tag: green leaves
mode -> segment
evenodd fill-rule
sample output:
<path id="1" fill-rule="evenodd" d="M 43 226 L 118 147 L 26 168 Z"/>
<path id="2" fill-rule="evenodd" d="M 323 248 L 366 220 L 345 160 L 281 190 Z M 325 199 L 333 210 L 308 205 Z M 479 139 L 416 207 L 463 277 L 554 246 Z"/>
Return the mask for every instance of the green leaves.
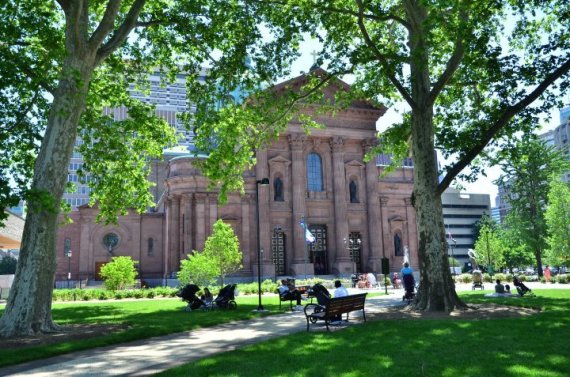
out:
<path id="1" fill-rule="evenodd" d="M 102 276 L 106 288 L 112 291 L 122 290 L 129 286 L 134 284 L 137 274 L 137 270 L 135 266 L 136 262 L 130 257 L 124 256 L 112 257 L 111 262 L 107 263 L 101 267 L 100 274 Z"/>
<path id="2" fill-rule="evenodd" d="M 205 247 L 202 252 L 194 251 L 189 255 L 187 259 L 181 261 L 181 269 L 177 276 L 181 285 L 192 283 L 199 285 L 206 286 L 211 284 L 215 277 L 221 277 L 221 282 L 223 286 L 225 276 L 234 272 L 242 268 L 242 254 L 239 248 L 239 241 L 231 226 L 225 223 L 220 219 L 214 224 L 212 233 L 206 241 Z"/>

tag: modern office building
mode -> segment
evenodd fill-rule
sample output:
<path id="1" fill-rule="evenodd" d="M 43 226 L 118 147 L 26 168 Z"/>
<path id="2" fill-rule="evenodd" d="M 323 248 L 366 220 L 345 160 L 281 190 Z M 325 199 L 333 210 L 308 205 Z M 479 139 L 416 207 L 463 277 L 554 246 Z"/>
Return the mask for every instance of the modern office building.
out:
<path id="1" fill-rule="evenodd" d="M 121 217 L 118 224 L 106 226 L 95 222 L 98 209 L 82 206 L 70 215 L 75 222 L 60 228 L 57 247 L 58 276 L 67 276 L 68 265 L 74 279 L 96 279 L 101 266 L 114 256 L 125 255 L 137 260 L 141 278 L 153 285 L 176 275 L 182 261 L 194 250 L 202 250 L 215 222 L 220 219 L 231 225 L 239 239 L 243 257 L 243 269 L 233 277 L 247 279 L 257 276 L 258 265 L 265 277 L 317 275 L 348 275 L 355 272 L 380 272 L 382 258 L 387 258 L 393 271 L 400 270 L 405 257 L 409 259 L 414 268 L 418 268 L 416 216 L 411 200 L 413 181 L 413 167 L 410 161 L 386 177 L 380 178 L 380 174 L 389 161 L 387 155 L 365 162 L 364 155 L 377 142 L 376 125 L 387 109 L 363 99 L 336 114 L 318 114 L 317 121 L 327 126 L 306 135 L 297 118 L 291 121 L 288 128 L 267 148 L 256 153 L 257 165 L 245 174 L 245 195 L 230 193 L 227 204 L 221 206 L 217 200 L 218 193 L 209 188 L 207 180 L 194 165 L 196 157 L 189 153 L 166 151 L 164 161 L 154 163 L 152 178 L 157 184 L 155 196 L 159 198 L 157 206 L 153 211 L 140 215 L 134 213 Z M 307 82 L 306 74 L 271 88 L 278 95 L 288 87 L 299 88 Z M 337 91 L 349 91 L 350 86 L 339 80 L 325 89 L 325 96 L 332 99 Z M 314 242 L 307 243 L 301 219 L 315 238 Z M 66 259 L 66 250 L 73 250 L 72 259 Z M 324 71 L 317 69 L 311 73 L 325 75 Z"/>
<path id="2" fill-rule="evenodd" d="M 178 74 L 173 82 L 169 83 L 164 83 L 160 74 L 156 73 L 149 76 L 149 83 L 148 92 L 138 91 L 135 85 L 131 84 L 129 90 L 132 97 L 156 106 L 156 114 L 164 118 L 171 126 L 175 127 L 180 136 L 178 150 L 183 150 L 188 151 L 193 150 L 193 141 L 194 135 L 192 131 L 186 129 L 181 119 L 181 114 L 195 111 L 194 106 L 188 106 L 186 96 L 186 75 L 182 74 Z M 80 181 L 77 171 L 83 166 L 83 158 L 79 152 L 75 151 L 74 152 L 69 165 L 68 181 L 76 184 L 76 191 L 72 193 L 65 193 L 62 199 L 66 202 L 74 209 L 89 202 L 90 189 L 87 184 Z M 126 108 L 106 108 L 104 113 L 111 116 L 117 121 L 124 119 L 128 116 Z M 78 137 L 76 141 L 76 146 L 80 146 L 83 141 Z M 204 79 L 205 70 L 200 78 Z M 239 92 L 235 92 L 234 95 L 239 95 Z"/>
<path id="3" fill-rule="evenodd" d="M 488 194 L 474 194 L 464 193 L 452 188 L 448 188 L 442 195 L 442 202 L 444 223 L 448 236 L 449 250 L 449 254 L 462 263 L 467 263 L 469 258 L 467 253 L 469 249 L 474 249 L 475 241 L 475 224 L 480 220 L 483 215 L 491 215 L 490 197 Z"/>

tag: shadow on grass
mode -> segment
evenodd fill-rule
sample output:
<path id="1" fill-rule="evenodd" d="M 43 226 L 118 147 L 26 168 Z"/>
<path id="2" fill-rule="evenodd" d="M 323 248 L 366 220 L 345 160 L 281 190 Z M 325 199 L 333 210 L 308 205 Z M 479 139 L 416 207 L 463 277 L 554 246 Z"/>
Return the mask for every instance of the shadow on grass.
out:
<path id="1" fill-rule="evenodd" d="M 207 311 L 199 310 L 189 312 L 183 311 L 187 304 L 178 299 L 122 301 L 54 303 L 52 310 L 52 315 L 55 322 L 63 326 L 75 324 L 125 324 L 129 326 L 126 330 L 82 340 L 74 340 L 53 344 L 14 349 L 3 349 L 0 353 L 0 367 L 16 364 L 71 352 L 143 339 L 217 325 L 229 322 L 259 317 L 258 313 L 252 312 L 258 305 L 257 297 L 239 297 L 237 310 L 217 309 Z M 284 312 L 278 310 L 278 302 L 276 297 L 266 297 L 263 302 L 270 315 Z"/>
<path id="2" fill-rule="evenodd" d="M 513 300 L 483 298 L 483 294 L 468 293 L 462 297 L 471 303 L 491 302 L 542 308 L 542 312 L 531 317 L 475 320 L 396 320 L 368 322 L 360 326 L 350 326 L 344 330 L 327 333 L 300 333 L 255 345 L 183 366 L 163 373 L 162 376 L 297 376 L 477 376 L 568 377 L 570 361 L 570 348 L 566 345 L 570 335 L 570 291 L 541 291 L 538 296 Z"/>

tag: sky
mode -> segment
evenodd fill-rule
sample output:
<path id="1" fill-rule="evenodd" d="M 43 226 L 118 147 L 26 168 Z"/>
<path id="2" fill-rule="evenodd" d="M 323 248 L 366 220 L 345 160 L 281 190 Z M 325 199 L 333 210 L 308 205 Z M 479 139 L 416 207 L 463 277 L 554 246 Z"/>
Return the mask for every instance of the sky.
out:
<path id="1" fill-rule="evenodd" d="M 501 173 L 501 169 L 497 167 L 486 168 L 487 177 L 480 175 L 476 182 L 471 183 L 461 182 L 465 192 L 473 194 L 478 193 L 489 194 L 492 208 L 495 206 L 495 198 L 498 194 L 498 188 L 492 182 L 498 178 Z M 292 73 L 288 78 L 299 76 L 302 72 L 308 72 L 314 61 L 313 52 L 319 50 L 319 44 L 314 40 L 308 39 L 300 44 L 301 57 L 292 65 Z M 379 121 L 377 127 L 380 131 L 401 120 L 401 112 L 406 108 L 403 104 L 394 108 L 389 108 L 385 114 Z M 549 113 L 543 115 L 542 126 L 543 126 L 539 133 L 543 133 L 552 130 L 560 124 L 559 113 L 559 109 L 553 107 Z M 346 80 L 350 85 L 350 79 Z"/>

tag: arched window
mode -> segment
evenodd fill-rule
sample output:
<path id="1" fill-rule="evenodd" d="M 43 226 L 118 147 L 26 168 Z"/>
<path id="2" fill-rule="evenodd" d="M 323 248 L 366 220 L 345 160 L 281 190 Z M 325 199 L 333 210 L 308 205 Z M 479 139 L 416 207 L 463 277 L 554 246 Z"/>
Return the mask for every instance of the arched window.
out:
<path id="1" fill-rule="evenodd" d="M 323 191 L 323 185 L 322 162 L 321 157 L 316 153 L 310 153 L 307 157 L 307 187 L 308 191 Z"/>
<path id="2" fill-rule="evenodd" d="M 358 194 L 358 187 L 356 182 L 354 181 L 356 180 L 351 180 L 349 184 L 350 202 L 351 203 L 359 203 Z"/>
<path id="3" fill-rule="evenodd" d="M 274 201 L 284 201 L 283 188 L 283 182 L 280 177 L 276 177 L 274 181 Z"/>
<path id="4" fill-rule="evenodd" d="M 395 256 L 404 256 L 404 254 L 402 246 L 402 241 L 401 237 L 399 233 L 396 233 L 394 236 L 394 244 Z"/>

